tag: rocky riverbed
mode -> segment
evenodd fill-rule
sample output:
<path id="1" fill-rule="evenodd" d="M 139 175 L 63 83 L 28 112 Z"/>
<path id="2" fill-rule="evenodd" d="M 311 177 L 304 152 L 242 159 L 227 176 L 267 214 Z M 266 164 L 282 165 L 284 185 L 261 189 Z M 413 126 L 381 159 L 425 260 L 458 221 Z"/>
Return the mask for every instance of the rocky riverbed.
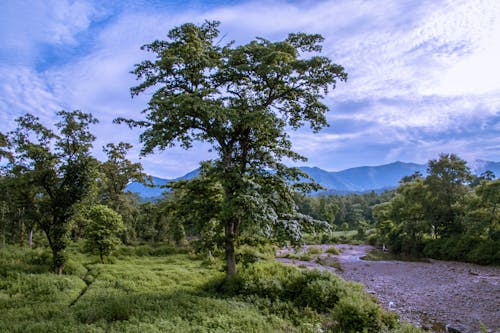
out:
<path id="1" fill-rule="evenodd" d="M 430 260 L 426 262 L 384 261 L 367 261 L 359 259 L 374 248 L 366 245 L 355 245 L 341 244 L 336 246 L 340 251 L 340 255 L 335 255 L 323 253 L 318 256 L 339 262 L 340 268 L 321 265 L 314 260 L 306 261 L 278 258 L 281 262 L 334 271 L 345 279 L 364 283 L 367 291 L 376 295 L 380 302 L 385 308 L 397 312 L 401 318 L 433 332 L 442 332 L 454 330 L 465 333 L 479 332 L 481 323 L 487 327 L 489 332 L 500 332 L 500 267 L 482 266 L 467 263 Z M 284 256 L 290 249 L 279 250 L 278 256 Z M 314 245 L 322 248 L 324 253 L 330 245 Z"/>

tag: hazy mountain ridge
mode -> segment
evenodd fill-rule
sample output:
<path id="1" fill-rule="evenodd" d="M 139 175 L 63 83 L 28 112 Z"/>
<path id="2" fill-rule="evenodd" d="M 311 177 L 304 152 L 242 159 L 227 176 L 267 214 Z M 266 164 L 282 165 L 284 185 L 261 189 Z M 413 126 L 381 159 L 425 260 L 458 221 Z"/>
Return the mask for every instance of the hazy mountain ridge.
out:
<path id="1" fill-rule="evenodd" d="M 325 188 L 327 193 L 347 194 L 350 193 L 360 193 L 370 191 L 380 192 L 386 189 L 397 187 L 401 178 L 408 176 L 418 171 L 425 175 L 427 166 L 426 164 L 407 163 L 398 161 L 388 164 L 376 166 L 366 166 L 356 167 L 334 172 L 324 170 L 320 168 L 303 166 L 299 168 L 312 177 L 316 182 L 320 184 Z M 143 199 L 160 197 L 166 189 L 159 187 L 148 187 L 142 184 L 136 182 L 132 182 L 127 186 L 127 190 L 136 193 Z M 500 162 L 477 160 L 468 164 L 473 174 L 479 175 L 485 171 L 490 170 L 495 174 L 497 178 L 500 176 Z M 163 186 L 172 181 L 195 178 L 199 173 L 199 169 L 196 169 L 183 176 L 175 179 L 164 179 L 153 176 L 153 183 L 157 186 Z"/>

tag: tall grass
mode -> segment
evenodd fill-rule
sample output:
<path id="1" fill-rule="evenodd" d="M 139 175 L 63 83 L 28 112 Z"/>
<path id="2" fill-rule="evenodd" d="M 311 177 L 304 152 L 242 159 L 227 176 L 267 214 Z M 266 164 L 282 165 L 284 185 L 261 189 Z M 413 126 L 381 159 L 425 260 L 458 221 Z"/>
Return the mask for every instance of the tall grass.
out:
<path id="1" fill-rule="evenodd" d="M 271 251 L 262 251 L 252 255 L 248 249 L 242 253 L 245 264 L 240 267 L 241 274 L 238 279 L 229 284 L 222 284 L 225 275 L 221 261 L 216 260 L 208 265 L 185 248 L 178 250 L 167 245 L 150 247 L 142 246 L 119 249 L 111 263 L 99 264 L 97 258 L 80 253 L 79 246 L 70 247 L 70 261 L 65 275 L 57 276 L 49 272 L 49 258 L 43 249 L 23 249 L 13 246 L 0 250 L 0 332 L 285 332 L 356 331 L 363 325 L 370 332 L 377 328 L 397 328 L 395 318 L 378 307 L 359 285 L 348 283 L 331 274 L 302 270 L 275 263 L 270 259 Z M 350 318 L 361 321 L 356 325 Z"/>

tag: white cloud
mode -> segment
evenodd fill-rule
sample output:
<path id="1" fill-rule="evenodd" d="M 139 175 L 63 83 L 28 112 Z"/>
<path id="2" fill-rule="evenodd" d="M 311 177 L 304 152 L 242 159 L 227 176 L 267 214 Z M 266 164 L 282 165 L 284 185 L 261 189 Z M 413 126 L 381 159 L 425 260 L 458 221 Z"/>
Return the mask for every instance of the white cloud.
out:
<path id="1" fill-rule="evenodd" d="M 27 67 L 10 67 L 2 66 L 0 69 L 0 110 L 4 110 L 0 114 L 0 130 L 6 131 L 14 129 L 14 119 L 25 113 L 31 113 L 39 117 L 45 122 L 51 124 L 55 113 L 61 109 L 61 105 L 51 92 L 45 77 Z"/>
<path id="2" fill-rule="evenodd" d="M 77 35 L 88 28 L 92 19 L 100 15 L 99 11 L 95 8 L 91 2 L 85 1 L 51 0 L 45 1 L 4 1 L 0 13 L 0 39 L 2 43 L 0 50 L 0 57 L 3 63 L 19 65 L 35 65 L 40 59 L 40 47 L 47 45 L 61 45 L 65 44 L 74 45 L 78 43 Z"/>
<path id="3" fill-rule="evenodd" d="M 107 142 L 125 140 L 137 145 L 138 130 L 130 131 L 124 126 L 111 125 L 112 119 L 118 116 L 138 118 L 148 99 L 149 94 L 130 100 L 129 88 L 137 83 L 129 72 L 135 64 L 149 56 L 138 47 L 155 39 L 163 39 L 172 27 L 185 22 L 201 23 L 206 19 L 220 20 L 223 40 L 242 42 L 261 36 L 273 40 L 284 38 L 287 33 L 301 31 L 323 34 L 326 38 L 324 54 L 346 67 L 349 77 L 348 84 L 340 84 L 326 101 L 336 110 L 328 117 L 354 123 L 368 123 L 340 133 L 324 132 L 316 135 L 303 132 L 291 133 L 295 149 L 311 157 L 311 163 L 336 164 L 335 158 L 325 155 L 337 152 L 348 159 L 349 147 L 356 145 L 351 151 L 361 151 L 364 145 L 380 144 L 379 159 L 428 159 L 433 150 L 429 142 L 447 147 L 460 141 L 442 137 L 428 141 L 422 139 L 422 135 L 445 136 L 448 131 L 467 126 L 468 122 L 479 119 L 485 124 L 500 111 L 500 68 L 497 64 L 500 54 L 498 39 L 500 35 L 500 1 L 462 0 L 414 1 L 320 1 L 316 2 L 258 1 L 222 6 L 202 11 L 193 6 L 169 11 L 152 8 L 124 10 L 97 29 L 92 30 L 92 46 L 85 55 L 70 59 L 67 63 L 38 72 L 33 65 L 42 45 L 60 46 L 79 45 L 81 34 L 88 34 L 94 20 L 104 14 L 96 2 L 55 0 L 49 5 L 35 1 L 9 5 L 2 18 L 9 18 L 0 25 L 0 36 L 5 43 L 0 48 L 0 59 L 7 54 L 20 59 L 0 68 L 0 131 L 12 126 L 13 117 L 24 112 L 32 112 L 50 121 L 58 109 L 81 109 L 95 114 L 102 122 L 95 130 L 99 138 L 98 147 Z M 177 149 L 142 159 L 147 171 L 166 177 L 175 177 L 195 167 L 199 159 L 210 158 L 206 146 L 197 146 L 192 153 Z M 481 148 L 477 154 L 488 148 L 487 156 L 500 158 L 499 147 L 491 144 L 491 140 L 479 132 L 473 142 Z M 348 101 L 367 104 L 348 111 L 336 109 Z M 18 18 L 24 16 L 33 17 L 27 24 Z M 460 142 L 462 146 L 473 151 L 478 149 Z M 488 124 L 485 129 L 491 132 L 496 124 Z M 357 164 L 364 155 L 351 158 Z M 131 156 L 137 157 L 137 148 Z"/>

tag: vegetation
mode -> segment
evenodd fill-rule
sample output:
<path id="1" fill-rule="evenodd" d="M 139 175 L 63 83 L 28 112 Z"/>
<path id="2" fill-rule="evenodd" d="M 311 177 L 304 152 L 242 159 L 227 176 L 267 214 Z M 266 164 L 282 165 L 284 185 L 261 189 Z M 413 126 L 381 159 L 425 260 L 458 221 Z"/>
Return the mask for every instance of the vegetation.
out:
<path id="1" fill-rule="evenodd" d="M 64 275 L 49 274 L 50 258 L 43 248 L 22 248 L 12 245 L 0 251 L 0 332 L 135 332 L 139 331 L 158 332 L 180 331 L 187 332 L 317 332 L 356 331 L 378 332 L 386 328 L 388 332 L 401 332 L 409 329 L 400 327 L 394 314 L 386 312 L 365 293 L 361 285 L 344 281 L 335 275 L 324 272 L 303 270 L 264 259 L 254 264 L 240 267 L 238 277 L 227 284 L 219 261 L 209 265 L 191 254 L 166 244 L 156 247 L 148 245 L 120 247 L 112 258 L 113 264 L 101 264 L 81 251 L 77 243 L 69 247 L 72 260 L 68 261 Z"/>
<path id="2" fill-rule="evenodd" d="M 122 217 L 116 212 L 104 205 L 95 205 L 89 209 L 88 214 L 87 212 L 88 223 L 85 230 L 86 238 L 86 247 L 89 252 L 97 252 L 99 255 L 101 263 L 104 263 L 104 256 L 108 256 L 115 247 L 120 244 L 120 240 L 117 235 L 125 229 L 123 224 Z"/>
<path id="3" fill-rule="evenodd" d="M 325 252 L 331 254 L 335 255 L 339 255 L 340 253 L 340 251 L 334 246 L 330 246 L 332 247 L 327 248 Z"/>
<path id="4" fill-rule="evenodd" d="M 389 190 L 379 194 L 372 191 L 364 194 L 334 195 L 328 195 L 309 196 L 297 193 L 294 198 L 300 212 L 316 219 L 328 222 L 332 230 L 337 230 L 337 232 L 323 233 L 318 240 L 308 239 L 308 242 L 333 243 L 342 242 L 346 242 L 354 238 L 364 240 L 368 235 L 368 231 L 374 228 L 375 224 L 375 218 L 373 214 L 373 209 L 375 206 L 388 201 L 394 196 L 394 190 Z M 356 230 L 357 236 L 348 231 Z"/>
<path id="5" fill-rule="evenodd" d="M 41 124 L 38 118 L 29 114 L 17 119 L 18 127 L 11 135 L 15 154 L 15 164 L 11 170 L 10 177 L 23 181 L 23 195 L 20 199 L 22 207 L 30 210 L 30 217 L 35 219 L 46 236 L 52 252 L 53 260 L 53 268 L 56 273 L 61 274 L 66 260 L 64 253 L 67 245 L 67 235 L 74 206 L 90 192 L 95 180 L 96 161 L 90 154 L 90 149 L 95 138 L 89 131 L 89 125 L 98 122 L 92 115 L 77 111 L 61 111 L 56 114 L 62 119 L 56 126 L 60 133 L 55 132 Z M 16 185 L 14 180 L 11 185 Z"/>
<path id="6" fill-rule="evenodd" d="M 403 179 L 393 199 L 374 208 L 374 213 L 377 218 L 377 241 L 386 244 L 391 252 L 414 256 L 427 256 L 440 259 L 469 261 L 484 264 L 500 264 L 500 255 L 497 250 L 500 246 L 500 212 L 498 208 L 500 196 L 500 180 L 494 180 L 490 173 L 474 179 L 465 162 L 453 154 L 442 154 L 440 158 L 429 162 L 428 176 L 424 178 L 419 174 Z"/>
<path id="7" fill-rule="evenodd" d="M 155 41 L 142 47 L 156 57 L 138 64 L 133 72 L 142 83 L 130 90 L 135 97 L 151 88 L 155 89 L 144 113 L 146 120 L 117 119 L 117 121 L 144 128 L 140 138 L 144 145 L 141 153 L 148 154 L 157 149 L 162 150 L 177 144 L 187 149 L 196 141 L 209 142 L 219 158 L 206 164 L 203 173 L 212 178 L 222 187 L 223 192 L 220 215 L 215 221 L 223 227 L 227 278 L 236 276 L 236 244 L 242 229 L 254 225 L 260 225 L 259 230 L 295 240 L 299 240 L 305 222 L 313 223 L 311 219 L 296 212 L 292 198 L 293 188 L 314 188 L 314 184 L 291 183 L 306 175 L 296 168 L 290 168 L 281 163 L 281 159 L 301 160 L 305 158 L 292 151 L 286 128 L 296 129 L 308 123 L 315 132 L 327 125 L 325 114 L 328 108 L 320 101 L 324 94 L 335 87 L 337 80 L 345 80 L 347 76 L 342 67 L 331 62 L 328 58 L 314 55 L 321 50 L 321 35 L 291 34 L 283 41 L 273 42 L 260 38 L 240 46 L 230 43 L 221 47 L 219 39 L 218 22 L 206 22 L 200 26 L 185 24 L 170 30 L 167 41 Z"/>

